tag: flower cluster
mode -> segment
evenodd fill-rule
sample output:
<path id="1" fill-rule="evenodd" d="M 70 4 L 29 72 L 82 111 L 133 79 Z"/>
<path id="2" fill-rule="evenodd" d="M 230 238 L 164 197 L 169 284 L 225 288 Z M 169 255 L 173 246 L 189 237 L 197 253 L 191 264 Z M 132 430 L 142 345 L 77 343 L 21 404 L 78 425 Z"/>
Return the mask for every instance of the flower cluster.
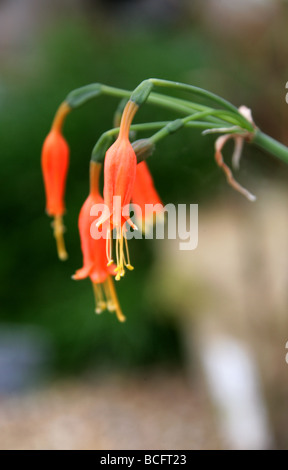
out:
<path id="1" fill-rule="evenodd" d="M 100 313 L 106 309 L 115 313 L 121 322 L 125 319 L 120 307 L 115 291 L 113 278 L 118 282 L 125 274 L 126 270 L 133 270 L 130 260 L 128 245 L 128 235 L 131 230 L 146 230 L 155 220 L 155 216 L 160 213 L 163 219 L 164 207 L 154 186 L 153 180 L 145 160 L 152 154 L 156 143 L 184 127 L 204 129 L 202 134 L 220 133 L 215 142 L 215 160 L 224 173 L 229 184 L 249 200 L 254 201 L 256 197 L 236 181 L 229 166 L 224 162 L 223 149 L 228 140 L 233 140 L 235 145 L 231 166 L 238 168 L 244 142 L 253 143 L 271 152 L 281 160 L 288 162 L 288 151 L 286 147 L 265 134 L 254 123 L 250 109 L 244 106 L 237 108 L 231 103 L 215 94 L 192 85 L 155 78 L 151 78 L 141 82 L 133 92 L 97 83 L 91 84 L 72 91 L 58 109 L 50 131 L 44 142 L 42 152 L 42 166 L 46 198 L 46 209 L 48 214 L 54 218 L 53 225 L 59 258 L 64 261 L 67 257 L 63 235 L 64 231 L 63 216 L 65 210 L 64 197 L 66 180 L 69 162 L 69 147 L 62 134 L 63 123 L 68 113 L 102 94 L 122 98 L 114 117 L 114 128 L 104 133 L 97 142 L 93 150 L 90 165 L 90 192 L 79 214 L 79 228 L 83 258 L 83 267 L 74 274 L 73 279 L 90 278 L 95 295 L 96 313 Z M 149 122 L 138 124 L 132 124 L 136 112 L 146 101 L 152 104 L 178 113 L 182 116 L 171 121 Z M 190 93 L 198 98 L 196 102 L 186 99 L 180 99 L 166 93 L 169 88 Z M 157 131 L 147 138 L 134 140 L 136 131 Z M 99 181 L 104 167 L 104 181 L 103 198 L 99 190 Z M 130 203 L 134 204 L 135 223 L 130 217 Z M 156 87 L 162 87 L 165 92 L 159 94 L 152 91 Z M 198 102 L 204 99 L 209 101 L 209 106 Z"/>
<path id="2" fill-rule="evenodd" d="M 125 275 L 125 269 L 133 270 L 130 260 L 126 235 L 127 225 L 137 231 L 137 227 L 125 211 L 132 200 L 135 205 L 136 216 L 145 215 L 145 204 L 151 209 L 146 212 L 146 218 L 153 218 L 155 204 L 155 212 L 159 212 L 163 206 L 154 186 L 153 180 L 147 165 L 144 161 L 137 164 L 137 157 L 129 138 L 129 130 L 134 116 L 138 108 L 137 104 L 129 100 L 122 115 L 118 137 L 106 152 L 104 164 L 104 185 L 103 198 L 100 193 L 99 182 L 102 164 L 94 161 L 90 161 L 90 189 L 89 194 L 81 209 L 78 222 L 83 258 L 83 267 L 77 271 L 71 278 L 78 280 L 89 277 L 92 283 L 95 299 L 95 312 L 100 313 L 105 310 L 115 312 L 119 321 L 123 322 L 125 318 L 121 310 L 114 287 L 113 278 L 118 281 Z M 63 236 L 64 227 L 61 219 L 65 210 L 64 200 L 65 186 L 68 167 L 69 148 L 61 132 L 64 118 L 69 111 L 69 106 L 64 103 L 59 109 L 54 120 L 51 130 L 44 142 L 42 152 L 42 167 L 46 197 L 46 208 L 48 215 L 53 216 L 54 220 L 53 224 L 59 258 L 64 261 L 67 257 Z M 116 236 L 115 263 L 112 255 L 113 251 L 113 232 Z M 92 231 L 93 227 L 98 229 L 100 236 L 95 237 Z"/>

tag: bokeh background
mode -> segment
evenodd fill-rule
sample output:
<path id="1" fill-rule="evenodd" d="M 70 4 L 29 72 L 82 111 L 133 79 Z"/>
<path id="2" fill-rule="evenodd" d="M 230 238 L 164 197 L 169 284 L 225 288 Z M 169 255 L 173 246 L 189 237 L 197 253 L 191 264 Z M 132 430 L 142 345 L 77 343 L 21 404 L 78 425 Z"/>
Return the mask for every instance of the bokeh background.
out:
<path id="1" fill-rule="evenodd" d="M 57 260 L 50 222 L 44 212 L 45 201 L 40 166 L 41 146 L 58 105 L 72 89 L 95 81 L 132 90 L 145 78 L 155 77 L 190 83 L 214 91 L 239 106 L 244 104 L 252 109 L 255 121 L 261 129 L 288 145 L 286 86 L 288 78 L 287 53 L 288 3 L 283 0 L 208 1 L 176 0 L 101 1 L 95 0 L 0 0 L 0 89 L 1 215 L 0 238 L 1 247 L 0 388 L 0 449 L 159 449 L 288 448 L 287 420 L 288 366 L 285 361 L 288 330 L 287 168 L 271 156 L 254 147 L 246 145 L 237 179 L 258 196 L 256 204 L 249 203 L 227 186 L 223 175 L 214 162 L 213 152 L 214 136 L 202 136 L 198 130 L 183 130 L 160 143 L 149 163 L 163 203 L 199 203 L 199 247 L 191 253 L 179 252 L 177 241 L 133 240 L 130 244 L 131 256 L 136 269 L 117 285 L 118 296 L 128 321 L 121 325 L 108 313 L 95 317 L 91 283 L 72 281 L 71 276 L 82 264 L 77 223 L 78 213 L 88 191 L 88 170 L 91 151 L 99 136 L 112 126 L 113 113 L 118 103 L 115 98 L 101 97 L 75 112 L 66 121 L 65 134 L 71 148 L 71 162 L 67 186 L 66 240 L 70 258 L 63 264 Z M 138 113 L 135 122 L 175 119 L 175 113 L 147 105 Z"/>

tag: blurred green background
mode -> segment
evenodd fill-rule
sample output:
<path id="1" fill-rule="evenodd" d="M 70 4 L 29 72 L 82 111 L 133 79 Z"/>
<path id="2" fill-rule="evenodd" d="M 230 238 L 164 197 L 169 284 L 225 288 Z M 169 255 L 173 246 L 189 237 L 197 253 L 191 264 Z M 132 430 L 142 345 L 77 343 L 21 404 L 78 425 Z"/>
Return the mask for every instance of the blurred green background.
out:
<path id="1" fill-rule="evenodd" d="M 136 269 L 117 284 L 117 293 L 128 322 L 120 324 L 108 313 L 95 317 L 93 295 L 89 281 L 75 282 L 70 277 L 82 264 L 77 223 L 79 211 L 88 191 L 88 170 L 91 151 L 100 134 L 112 126 L 113 113 L 119 103 L 114 98 L 100 97 L 68 116 L 64 131 L 71 150 L 71 161 L 67 185 L 65 224 L 67 228 L 66 238 L 69 260 L 64 263 L 58 261 L 50 223 L 44 211 L 45 203 L 40 164 L 41 147 L 57 107 L 71 90 L 92 82 L 98 82 L 133 90 L 144 78 L 155 77 L 190 83 L 211 90 L 239 106 L 244 104 L 252 109 L 255 122 L 267 133 L 287 144 L 287 110 L 285 85 L 288 77 L 287 40 L 288 5 L 286 1 L 264 2 L 259 11 L 255 7 L 256 2 L 245 2 L 246 8 L 234 11 L 214 1 L 108 2 L 77 1 L 41 2 L 8 0 L 0 2 L 0 82 L 1 222 L 0 233 L 1 255 L 0 271 L 1 319 L 2 324 L 33 325 L 43 328 L 52 345 L 51 366 L 53 372 L 73 373 L 93 368 L 100 370 L 129 369 L 151 366 L 182 367 L 184 359 L 179 322 L 169 305 L 156 302 L 148 282 L 159 244 L 149 240 L 130 242 L 131 258 Z M 225 198 L 236 207 L 246 207 L 240 196 L 226 187 L 225 178 L 214 162 L 213 150 L 214 136 L 203 137 L 198 130 L 183 130 L 160 143 L 149 163 L 160 195 L 165 203 L 196 203 L 204 210 L 218 197 Z M 258 149 L 246 146 L 238 179 L 253 192 L 256 187 L 265 187 L 270 181 L 287 181 L 288 172 L 284 165 Z M 135 122 L 175 119 L 176 115 L 147 104 L 137 115 Z"/>

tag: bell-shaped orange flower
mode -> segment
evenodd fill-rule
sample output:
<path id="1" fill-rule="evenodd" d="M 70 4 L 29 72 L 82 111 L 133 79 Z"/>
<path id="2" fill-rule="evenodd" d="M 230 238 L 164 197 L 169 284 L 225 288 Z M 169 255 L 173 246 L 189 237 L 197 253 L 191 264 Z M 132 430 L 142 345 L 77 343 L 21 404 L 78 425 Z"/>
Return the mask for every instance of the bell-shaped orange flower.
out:
<path id="1" fill-rule="evenodd" d="M 69 163 L 69 147 L 61 132 L 63 121 L 71 108 L 64 102 L 57 111 L 51 130 L 45 140 L 42 149 L 41 161 L 46 197 L 46 210 L 48 215 L 54 217 L 53 227 L 57 245 L 58 255 L 61 260 L 67 259 L 67 253 L 65 247 L 63 235 L 64 229 L 62 219 L 65 209 L 64 199 L 66 180 Z"/>
<path id="2" fill-rule="evenodd" d="M 137 158 L 129 139 L 129 129 L 138 107 L 134 102 L 128 101 L 123 113 L 120 125 L 120 129 L 118 138 L 106 153 L 104 165 L 104 201 L 110 212 L 111 219 L 113 216 L 113 226 L 117 227 L 121 226 L 122 218 L 122 208 L 126 205 L 130 203 L 134 186 L 136 174 Z M 121 210 L 116 210 L 113 199 L 116 195 L 121 198 Z"/>
<path id="3" fill-rule="evenodd" d="M 118 280 L 125 274 L 125 266 L 129 269 L 133 269 L 129 260 L 128 246 L 125 234 L 125 223 L 128 222 L 134 229 L 138 229 L 131 221 L 128 216 L 124 214 L 123 208 L 128 205 L 131 201 L 136 175 L 137 158 L 129 139 L 129 129 L 138 106 L 135 102 L 128 101 L 123 112 L 120 125 L 119 135 L 117 139 L 106 153 L 104 165 L 104 200 L 107 210 L 106 214 L 101 217 L 97 223 L 98 227 L 109 219 L 111 228 L 116 228 L 116 261 L 117 265 L 116 270 L 116 280 Z M 111 237 L 107 237 L 107 252 L 111 254 Z M 109 266 L 113 261 L 109 255 L 108 260 Z M 113 233 L 110 229 L 109 234 Z M 126 253 L 124 252 L 125 247 Z"/>
<path id="4" fill-rule="evenodd" d="M 145 223 L 145 228 L 150 224 L 152 225 L 154 220 L 154 216 L 159 213 L 163 213 L 163 204 L 155 188 L 153 179 L 147 164 L 144 160 L 137 165 L 136 174 L 136 178 L 134 187 L 132 197 L 133 206 L 136 218 L 142 226 L 142 231 L 144 228 Z"/>
<path id="5" fill-rule="evenodd" d="M 100 211 L 104 206 L 104 202 L 99 192 L 99 179 L 101 167 L 100 163 L 91 162 L 90 167 L 90 194 L 84 203 L 80 212 L 78 224 L 81 242 L 81 247 L 83 255 L 83 267 L 75 272 L 73 279 L 78 280 L 90 277 L 93 287 L 96 307 L 94 312 L 100 313 L 106 309 L 116 312 L 117 318 L 122 322 L 126 320 L 121 310 L 117 297 L 111 275 L 115 274 L 116 265 L 107 266 L 106 240 L 107 224 L 102 227 L 101 236 L 96 239 L 92 237 L 91 227 L 96 218 L 90 213 L 95 204 Z"/>

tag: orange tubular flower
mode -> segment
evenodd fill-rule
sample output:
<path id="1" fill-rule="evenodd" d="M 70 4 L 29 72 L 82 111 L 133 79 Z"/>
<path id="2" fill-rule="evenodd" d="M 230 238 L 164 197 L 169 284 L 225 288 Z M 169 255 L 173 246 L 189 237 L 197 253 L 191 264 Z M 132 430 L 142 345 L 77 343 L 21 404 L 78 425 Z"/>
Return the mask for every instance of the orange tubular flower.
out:
<path id="1" fill-rule="evenodd" d="M 54 229 L 54 235 L 56 239 L 58 255 L 61 260 L 65 260 L 68 256 L 65 247 L 63 235 L 64 229 L 62 218 L 65 211 L 64 198 L 66 180 L 69 163 L 69 147 L 61 132 L 62 126 L 66 115 L 70 112 L 70 108 L 68 104 L 64 102 L 59 108 L 57 112 L 50 131 L 44 142 L 42 150 L 41 162 L 46 196 L 46 210 L 48 215 L 54 217 L 53 227 Z"/>
<path id="2" fill-rule="evenodd" d="M 123 207 L 130 203 L 134 186 L 136 175 L 137 158 L 129 139 L 129 130 L 134 116 L 138 109 L 138 105 L 132 101 L 128 101 L 122 116 L 118 138 L 106 153 L 104 167 L 104 201 L 109 213 L 101 217 L 97 224 L 98 227 L 110 218 L 110 228 L 116 228 L 117 235 L 116 246 L 116 259 L 117 265 L 116 270 L 116 280 L 118 280 L 125 274 L 125 266 L 130 270 L 134 268 L 130 265 L 127 240 L 125 236 L 125 222 L 128 222 L 134 229 L 138 229 L 131 221 L 128 216 L 123 216 Z M 111 230 L 109 229 L 107 241 L 108 265 L 111 265 L 113 261 L 111 257 Z M 126 250 L 126 256 L 124 252 L 124 245 Z"/>
<path id="3" fill-rule="evenodd" d="M 105 238 L 101 238 L 93 239 L 91 233 L 91 226 L 96 218 L 91 215 L 91 209 L 95 204 L 103 206 L 104 202 L 99 192 L 99 179 L 101 167 L 100 163 L 91 162 L 90 167 L 90 194 L 84 203 L 80 212 L 78 224 L 81 242 L 81 247 L 83 255 L 83 267 L 76 272 L 72 279 L 78 280 L 90 277 L 92 282 L 96 305 L 95 312 L 100 313 L 107 308 L 110 311 L 115 311 L 119 321 L 124 322 L 125 318 L 121 310 L 117 297 L 111 275 L 115 272 L 115 265 L 107 266 L 106 242 Z"/>
<path id="4" fill-rule="evenodd" d="M 142 218 L 142 230 L 144 222 L 150 219 L 152 224 L 155 213 L 163 213 L 163 204 L 155 188 L 152 176 L 149 170 L 147 163 L 144 160 L 137 165 L 136 174 L 136 178 L 132 196 L 132 201 L 134 204 L 134 209 L 137 220 Z"/>

